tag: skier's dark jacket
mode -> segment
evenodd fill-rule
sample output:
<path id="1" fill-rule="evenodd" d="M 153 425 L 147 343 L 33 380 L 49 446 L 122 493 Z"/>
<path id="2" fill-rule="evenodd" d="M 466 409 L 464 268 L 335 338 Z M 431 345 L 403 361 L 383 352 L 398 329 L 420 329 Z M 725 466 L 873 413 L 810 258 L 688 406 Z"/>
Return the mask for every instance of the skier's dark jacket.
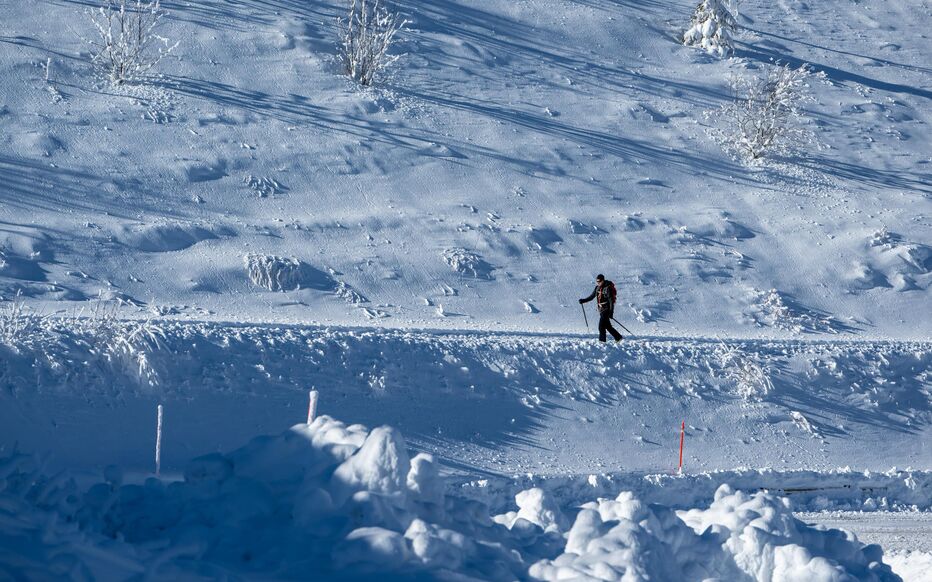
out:
<path id="1" fill-rule="evenodd" d="M 596 299 L 598 310 L 601 313 L 613 313 L 614 306 L 617 298 L 617 294 L 616 289 L 612 281 L 608 280 L 604 280 L 601 284 L 596 286 L 591 295 L 579 301 L 583 303 Z"/>

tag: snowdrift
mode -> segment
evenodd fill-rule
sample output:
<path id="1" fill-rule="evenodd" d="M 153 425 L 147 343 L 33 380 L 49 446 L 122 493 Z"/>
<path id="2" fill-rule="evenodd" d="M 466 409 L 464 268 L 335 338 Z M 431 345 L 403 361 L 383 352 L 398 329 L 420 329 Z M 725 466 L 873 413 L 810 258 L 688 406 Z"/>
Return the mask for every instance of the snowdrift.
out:
<path id="1" fill-rule="evenodd" d="M 790 502 L 765 492 L 750 494 L 721 486 L 711 505 L 682 511 L 640 501 L 631 491 L 585 503 L 566 516 L 546 491 L 534 489 L 518 494 L 516 515 L 493 516 L 485 503 L 446 492 L 434 458 L 421 452 L 412 458 L 400 432 L 386 425 L 370 430 L 322 415 L 309 425 L 299 424 L 279 435 L 259 437 L 230 454 L 212 454 L 191 460 L 179 482 L 150 477 L 142 483 L 125 483 L 118 468 L 108 468 L 103 481 L 82 489 L 66 475 L 45 476 L 29 456 L 15 455 L 0 460 L 0 573 L 10 577 L 47 578 L 53 577 L 127 579 L 143 575 L 167 579 L 238 576 L 316 579 L 363 579 L 375 573 L 388 579 L 503 580 L 704 580 L 711 579 L 776 581 L 900 580 L 884 562 L 881 547 L 861 544 L 851 533 L 808 526 L 793 517 Z"/>

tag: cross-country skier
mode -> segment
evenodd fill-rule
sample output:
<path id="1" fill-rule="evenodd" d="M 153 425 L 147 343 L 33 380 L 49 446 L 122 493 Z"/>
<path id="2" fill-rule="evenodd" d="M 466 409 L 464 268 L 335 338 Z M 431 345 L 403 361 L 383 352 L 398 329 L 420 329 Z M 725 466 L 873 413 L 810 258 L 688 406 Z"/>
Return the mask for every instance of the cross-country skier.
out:
<path id="1" fill-rule="evenodd" d="M 595 299 L 600 316 L 599 323 L 599 341 L 606 342 L 606 331 L 612 335 L 616 342 L 621 340 L 624 337 L 612 326 L 611 321 L 613 317 L 614 308 L 617 297 L 616 289 L 612 281 L 606 280 L 602 274 L 596 276 L 596 285 L 592 293 L 587 297 L 579 299 L 579 303 L 583 304 Z"/>

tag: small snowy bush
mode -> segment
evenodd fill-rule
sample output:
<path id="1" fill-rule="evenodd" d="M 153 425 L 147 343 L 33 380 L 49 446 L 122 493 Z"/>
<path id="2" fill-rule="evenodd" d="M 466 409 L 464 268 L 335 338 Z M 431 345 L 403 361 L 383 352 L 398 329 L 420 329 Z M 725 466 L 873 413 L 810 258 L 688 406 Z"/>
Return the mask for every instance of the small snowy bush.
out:
<path id="1" fill-rule="evenodd" d="M 17 293 L 13 300 L 0 311 L 0 343 L 16 348 L 41 329 L 47 317 L 31 310 L 26 306 L 21 298 L 21 294 Z"/>
<path id="2" fill-rule="evenodd" d="M 387 55 L 395 36 L 408 22 L 380 5 L 380 0 L 352 0 L 347 18 L 340 21 L 340 32 L 341 38 L 340 55 L 347 74 L 361 85 L 370 86 L 379 72 L 400 57 Z"/>
<path id="3" fill-rule="evenodd" d="M 737 394 L 745 400 L 759 400 L 769 394 L 773 389 L 769 368 L 734 347 L 730 347 L 722 343 L 718 353 L 720 365 L 727 380 L 734 384 Z"/>
<path id="4" fill-rule="evenodd" d="M 736 20 L 733 14 L 722 0 L 702 0 L 694 12 L 690 26 L 683 36 L 683 43 L 688 46 L 696 46 L 715 56 L 724 57 L 732 51 L 731 34 L 736 26 Z"/>
<path id="5" fill-rule="evenodd" d="M 155 33 L 166 13 L 161 7 L 159 0 L 106 0 L 106 4 L 93 11 L 88 12 L 97 34 L 97 38 L 85 40 L 94 49 L 93 62 L 104 70 L 112 83 L 119 84 L 136 79 L 153 68 L 177 46 L 177 42 L 172 44 L 170 40 Z"/>
<path id="6" fill-rule="evenodd" d="M 106 360 L 120 369 L 129 372 L 152 386 L 158 385 L 158 374 L 150 360 L 150 354 L 162 348 L 165 338 L 164 329 L 149 320 L 145 321 L 129 322 L 119 327 L 119 332 L 109 336 L 98 336 L 99 340 L 105 342 L 99 345 L 99 349 Z"/>
<path id="7" fill-rule="evenodd" d="M 771 154 L 788 154 L 814 142 L 815 137 L 807 125 L 804 106 L 815 101 L 809 90 L 809 81 L 814 75 L 805 64 L 795 70 L 788 65 L 769 67 L 763 76 L 734 77 L 731 82 L 734 98 L 732 102 L 709 114 L 725 124 L 724 128 L 712 131 L 714 136 L 726 150 L 745 160 L 753 162 Z"/>

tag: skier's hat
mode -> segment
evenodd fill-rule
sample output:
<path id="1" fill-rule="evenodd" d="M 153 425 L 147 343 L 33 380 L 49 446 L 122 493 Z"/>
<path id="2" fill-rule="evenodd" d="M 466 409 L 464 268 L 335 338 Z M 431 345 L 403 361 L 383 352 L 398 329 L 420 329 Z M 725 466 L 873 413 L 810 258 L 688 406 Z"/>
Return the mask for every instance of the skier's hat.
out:
<path id="1" fill-rule="evenodd" d="M 604 275 L 603 274 L 599 274 L 596 276 L 596 280 L 599 281 L 601 281 L 605 279 Z"/>

